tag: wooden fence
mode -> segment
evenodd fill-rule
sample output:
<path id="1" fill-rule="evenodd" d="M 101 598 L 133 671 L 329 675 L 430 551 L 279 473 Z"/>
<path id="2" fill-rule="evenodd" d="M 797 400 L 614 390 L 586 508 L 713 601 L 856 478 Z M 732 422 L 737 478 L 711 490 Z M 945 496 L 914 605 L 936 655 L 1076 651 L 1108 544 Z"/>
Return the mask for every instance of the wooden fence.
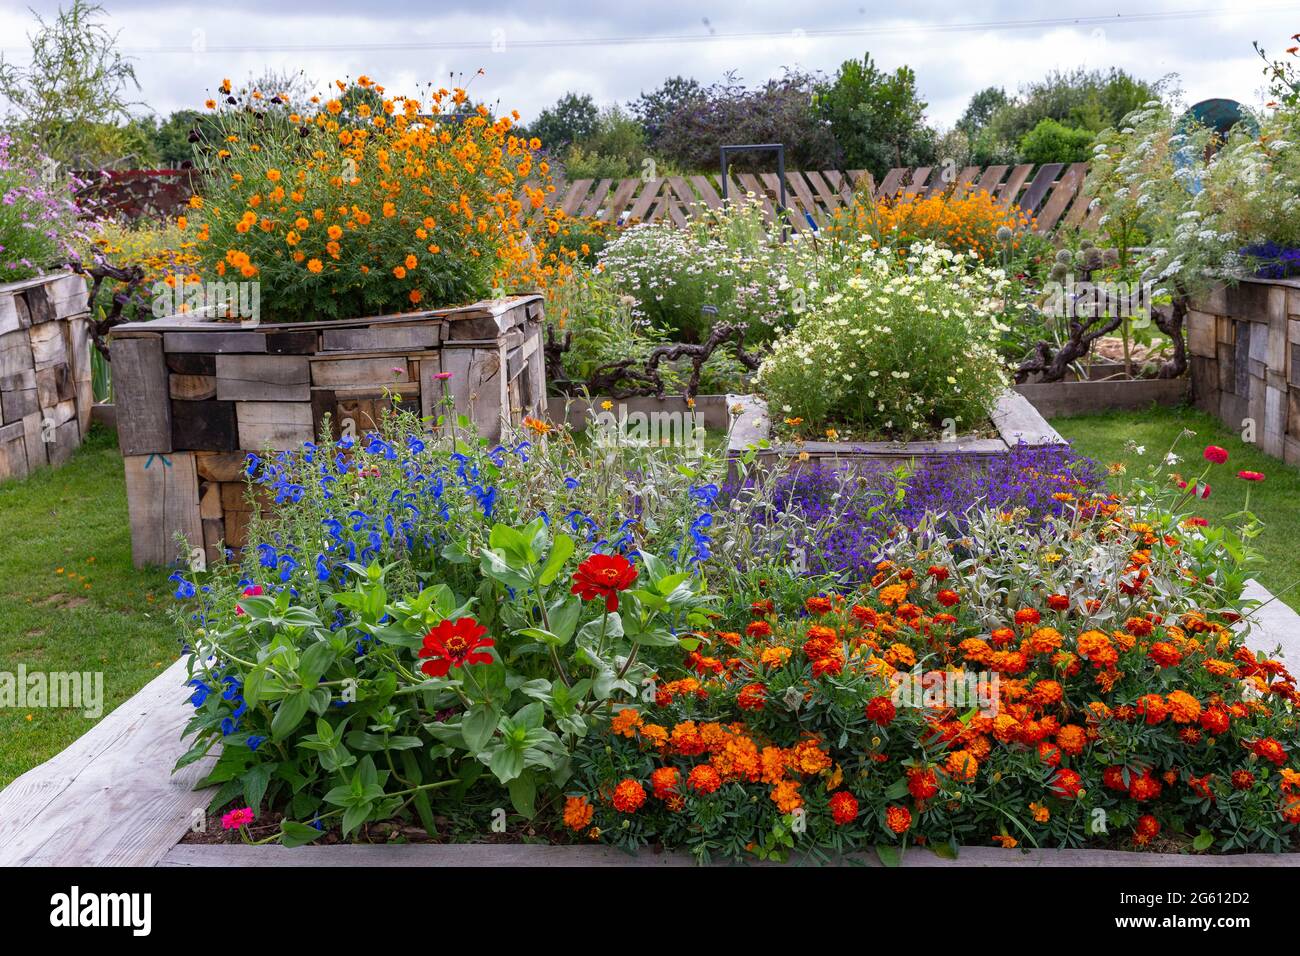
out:
<path id="1" fill-rule="evenodd" d="M 786 174 L 786 202 L 795 229 L 808 229 L 807 214 L 817 221 L 868 192 L 876 199 L 945 192 L 987 191 L 1004 204 L 1014 203 L 1035 218 L 1035 231 L 1049 236 L 1058 226 L 1094 228 L 1100 213 L 1082 193 L 1087 163 L 1059 164 L 975 167 L 958 170 L 941 167 L 894 168 L 876 185 L 870 173 L 862 170 L 791 171 Z M 722 204 L 720 182 L 717 174 L 652 178 L 574 180 L 563 193 L 558 205 L 568 214 L 595 217 L 608 222 L 655 221 L 665 217 L 682 226 L 699 207 L 717 208 Z M 728 189 L 731 198 L 749 192 L 759 197 L 769 218 L 774 216 L 780 201 L 780 181 L 775 173 L 732 173 Z"/>

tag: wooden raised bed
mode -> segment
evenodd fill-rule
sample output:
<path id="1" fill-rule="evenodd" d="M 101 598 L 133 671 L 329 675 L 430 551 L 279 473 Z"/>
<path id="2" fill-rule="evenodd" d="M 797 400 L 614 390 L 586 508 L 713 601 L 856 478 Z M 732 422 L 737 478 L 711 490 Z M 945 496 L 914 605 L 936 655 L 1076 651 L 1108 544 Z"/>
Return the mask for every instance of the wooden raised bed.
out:
<path id="1" fill-rule="evenodd" d="M 192 786 L 207 774 L 216 758 L 215 752 L 173 775 L 170 769 L 189 746 L 180 734 L 192 714 L 184 660 L 178 660 L 56 757 L 28 771 L 0 791 L 0 866 L 534 866 L 557 865 L 606 866 L 680 866 L 694 862 L 686 855 L 645 853 L 633 856 L 600 846 L 470 845 L 339 845 L 296 848 L 184 844 L 179 842 L 200 820 L 210 827 L 220 824 L 203 816 L 212 791 L 195 791 Z M 909 850 L 902 859 L 905 866 L 1219 866 L 1300 866 L 1300 854 L 1205 856 L 1094 850 L 1031 850 L 1027 852 L 967 846 L 955 861 L 942 859 L 925 850 Z M 1242 620 L 1248 647 L 1271 654 L 1278 645 L 1293 669 L 1300 654 L 1300 614 L 1275 600 Z M 1246 598 L 1266 603 L 1272 595 L 1252 580 L 1246 583 Z M 843 862 L 873 864 L 875 856 L 855 854 Z"/>
<path id="2" fill-rule="evenodd" d="M 224 547 L 242 547 L 251 511 L 243 478 L 247 454 L 296 448 L 319 435 L 327 415 L 335 432 L 361 435 L 375 427 L 391 395 L 400 395 L 400 405 L 429 419 L 439 415 L 444 383 L 434 376 L 451 372 L 447 386 L 458 414 L 469 416 L 482 436 L 495 441 L 506 425 L 543 412 L 545 397 L 542 296 L 534 294 L 418 313 L 325 322 L 245 325 L 193 315 L 117 325 L 110 337 L 119 442 L 124 459 L 135 565 L 169 564 L 177 560 L 176 533 L 190 542 L 191 563 L 221 560 Z"/>
<path id="3" fill-rule="evenodd" d="M 80 444 L 89 428 L 93 403 L 88 292 L 84 279 L 72 273 L 59 273 L 0 286 L 0 479 L 25 477 L 42 466 L 63 464 Z"/>
<path id="4" fill-rule="evenodd" d="M 1255 439 L 1265 453 L 1300 466 L 1300 279 L 1279 280 L 1243 280 L 1238 285 L 1220 287 L 1195 304 L 1187 315 L 1186 324 L 1195 404 L 1223 422 L 1231 430 L 1242 434 L 1252 422 Z"/>
<path id="5" fill-rule="evenodd" d="M 1154 405 L 1173 406 L 1185 403 L 1190 396 L 1190 380 L 1186 378 L 1168 379 L 1123 379 L 1029 383 L 1014 386 L 1015 391 L 1027 398 L 1039 413 L 1047 418 L 1119 410 L 1140 410 Z"/>
<path id="6" fill-rule="evenodd" d="M 758 451 L 757 461 L 767 467 L 781 466 L 793 469 L 817 467 L 847 467 L 869 469 L 889 469 L 901 464 L 960 458 L 977 461 L 1003 457 L 1019 443 L 1034 446 L 1064 444 L 1064 440 L 1046 421 L 1025 397 L 1013 390 L 1002 394 L 990 418 L 998 437 L 958 436 L 953 441 L 895 442 L 849 442 L 807 441 L 800 444 L 773 444 Z M 771 426 L 765 402 L 753 396 L 732 396 L 742 409 L 730 438 L 729 451 L 733 456 L 770 438 Z"/>

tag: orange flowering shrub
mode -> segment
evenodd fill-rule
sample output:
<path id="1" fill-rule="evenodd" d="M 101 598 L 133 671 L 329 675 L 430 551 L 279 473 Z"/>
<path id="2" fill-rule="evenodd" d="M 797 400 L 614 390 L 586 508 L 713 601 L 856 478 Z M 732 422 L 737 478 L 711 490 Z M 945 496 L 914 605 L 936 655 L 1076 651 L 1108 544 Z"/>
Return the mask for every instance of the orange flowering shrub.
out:
<path id="1" fill-rule="evenodd" d="M 194 236 L 207 279 L 261 282 L 261 308 L 274 320 L 350 317 L 463 303 L 480 298 L 532 274 L 539 260 L 527 237 L 527 219 L 544 206 L 549 189 L 546 164 L 534 155 L 540 144 L 512 134 L 515 115 L 494 117 L 485 106 L 471 107 L 465 89 L 428 89 L 423 96 L 395 96 L 363 75 L 353 84 L 337 82 L 337 96 L 298 103 L 264 90 L 233 91 L 228 80 L 220 86 L 221 99 L 208 101 L 216 119 L 200 153 L 204 185 L 179 223 Z"/>
<path id="2" fill-rule="evenodd" d="M 967 191 L 959 194 L 939 193 L 924 197 L 914 194 L 873 201 L 868 197 L 836 210 L 828 229 L 834 235 L 870 235 L 876 245 L 905 248 L 917 242 L 933 242 L 942 247 L 984 258 L 1019 248 L 1024 233 L 1033 227 L 1033 219 L 1017 207 L 1003 205 L 986 191 Z"/>
<path id="3" fill-rule="evenodd" d="M 1169 496 L 1143 501 L 1085 494 L 1040 529 L 1024 529 L 1009 515 L 970 516 L 961 537 L 928 530 L 905 535 L 859 589 L 815 595 L 798 607 L 745 597 L 672 668 L 661 666 L 653 696 L 619 711 L 602 745 L 582 751 L 576 794 L 594 813 L 573 831 L 630 848 L 652 842 L 687 848 L 698 856 L 783 858 L 790 852 L 841 852 L 884 844 L 1133 847 L 1295 850 L 1300 843 L 1300 692 L 1284 664 L 1251 651 L 1233 628 L 1241 590 L 1214 538 L 1178 516 Z M 649 794 L 643 802 L 624 799 L 635 785 Z"/>

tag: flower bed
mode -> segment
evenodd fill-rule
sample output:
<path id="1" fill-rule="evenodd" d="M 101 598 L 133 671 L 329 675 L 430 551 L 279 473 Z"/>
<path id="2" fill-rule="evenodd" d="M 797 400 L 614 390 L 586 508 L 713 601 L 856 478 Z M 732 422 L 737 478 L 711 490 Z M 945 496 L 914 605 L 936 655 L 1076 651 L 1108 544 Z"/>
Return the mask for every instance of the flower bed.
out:
<path id="1" fill-rule="evenodd" d="M 408 417 L 352 444 L 346 438 L 253 464 L 259 492 L 272 499 L 272 521 L 254 518 L 256 546 L 240 565 L 195 581 L 177 574 L 191 647 L 195 744 L 181 767 L 215 754 L 212 810 L 251 812 L 258 837 L 290 844 L 422 829 L 435 840 L 473 839 L 483 815 L 508 800 L 512 829 L 633 848 L 651 842 L 697 856 L 782 858 L 924 844 L 951 853 L 958 844 L 1293 850 L 1300 828 L 1295 685 L 1287 670 L 1245 650 L 1230 626 L 1240 613 L 1249 521 L 1241 529 L 1209 529 L 1189 511 L 1201 481 L 1136 481 L 1121 493 L 1094 491 L 1095 475 L 1081 462 L 1032 487 L 1032 454 L 1018 492 L 955 514 L 924 506 L 880 539 L 882 559 L 829 575 L 795 565 L 783 547 L 793 526 L 821 520 L 760 470 L 730 490 L 718 486 L 728 461 L 574 443 L 566 430 L 539 422 L 499 446 L 422 435 Z M 230 834 L 251 834 L 248 812 L 229 817 Z"/>

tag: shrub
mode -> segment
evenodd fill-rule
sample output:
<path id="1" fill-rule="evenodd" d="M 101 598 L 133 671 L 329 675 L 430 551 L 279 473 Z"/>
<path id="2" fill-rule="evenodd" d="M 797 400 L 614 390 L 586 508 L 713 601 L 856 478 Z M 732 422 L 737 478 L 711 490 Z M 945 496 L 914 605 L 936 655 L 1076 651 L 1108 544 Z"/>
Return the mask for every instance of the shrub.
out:
<path id="1" fill-rule="evenodd" d="M 1068 126 L 1049 118 L 1044 118 L 1021 139 L 1019 146 L 1021 156 L 1026 163 L 1038 164 L 1084 162 L 1088 160 L 1095 133 L 1089 130 Z"/>
<path id="2" fill-rule="evenodd" d="M 215 136 L 198 155 L 206 184 L 183 223 L 195 232 L 207 274 L 261 280 L 263 311 L 276 320 L 348 317 L 462 303 L 484 297 L 531 261 L 524 239 L 524 217 L 544 204 L 546 185 L 528 185 L 531 178 L 545 179 L 546 164 L 534 162 L 534 144 L 511 134 L 512 117 L 494 118 L 486 107 L 468 108 L 465 90 L 429 90 L 423 98 L 389 95 L 364 76 L 352 88 L 339 83 L 340 97 L 296 103 L 270 91 L 248 90 L 236 97 L 227 80 L 209 106 L 216 111 Z"/>
<path id="3" fill-rule="evenodd" d="M 791 320 L 794 302 L 783 287 L 785 252 L 767 226 L 758 200 L 746 199 L 718 211 L 701 210 L 684 229 L 662 221 L 629 227 L 602 251 L 599 266 L 620 290 L 637 300 L 632 312 L 636 319 L 678 341 L 697 342 L 704 339 L 715 322 L 743 323 L 749 341 L 766 341 Z"/>
<path id="4" fill-rule="evenodd" d="M 79 182 L 59 180 L 47 182 L 42 178 L 47 167 L 45 158 L 38 155 L 19 156 L 8 134 L 0 133 L 0 284 L 31 277 L 62 266 L 80 235 L 78 230 L 79 207 L 73 195 Z"/>
<path id="5" fill-rule="evenodd" d="M 837 268 L 843 274 L 813 295 L 794 328 L 777 339 L 756 377 L 757 386 L 768 401 L 774 420 L 819 431 L 831 427 L 843 438 L 909 438 L 953 429 L 981 428 L 1008 379 L 995 346 L 1003 327 L 996 321 L 1008 282 L 1002 271 L 975 265 L 963 254 L 926 245 L 916 246 L 901 259 L 893 250 L 860 241 L 858 256 Z"/>
<path id="6" fill-rule="evenodd" d="M 986 191 L 968 191 L 959 195 L 937 194 L 924 197 L 914 193 L 872 203 L 869 197 L 860 197 L 858 202 L 835 211 L 827 231 L 832 237 L 852 239 L 866 234 L 877 244 L 906 250 L 916 243 L 930 242 L 945 248 L 990 260 L 1014 254 L 1027 239 L 1034 220 L 1017 207 L 1008 207 L 996 200 Z"/>

